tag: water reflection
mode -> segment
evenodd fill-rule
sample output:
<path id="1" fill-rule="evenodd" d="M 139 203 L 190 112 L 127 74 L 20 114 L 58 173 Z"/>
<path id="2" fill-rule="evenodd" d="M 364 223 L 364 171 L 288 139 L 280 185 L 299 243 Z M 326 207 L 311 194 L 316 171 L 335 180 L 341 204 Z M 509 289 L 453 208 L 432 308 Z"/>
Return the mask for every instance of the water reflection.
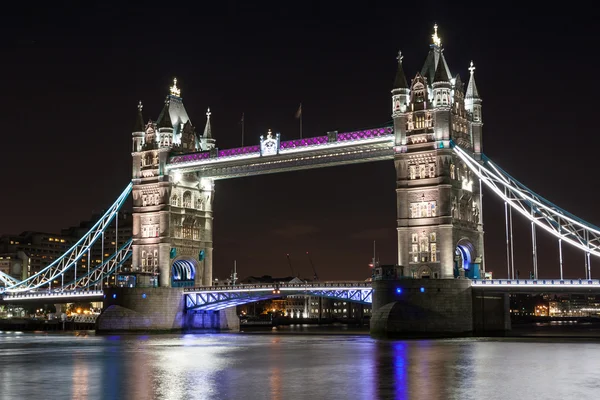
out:
<path id="1" fill-rule="evenodd" d="M 600 343 L 512 339 L 497 340 L 465 339 L 446 340 L 378 341 L 365 336 L 340 335 L 263 335 L 226 334 L 95 337 L 78 338 L 65 335 L 0 335 L 0 399 L 47 398 L 51 392 L 53 398 L 93 399 L 275 399 L 310 399 L 333 398 L 410 400 L 415 399 L 482 399 L 491 400 L 511 398 L 596 398 L 600 387 L 600 372 L 593 361 L 600 356 Z"/>

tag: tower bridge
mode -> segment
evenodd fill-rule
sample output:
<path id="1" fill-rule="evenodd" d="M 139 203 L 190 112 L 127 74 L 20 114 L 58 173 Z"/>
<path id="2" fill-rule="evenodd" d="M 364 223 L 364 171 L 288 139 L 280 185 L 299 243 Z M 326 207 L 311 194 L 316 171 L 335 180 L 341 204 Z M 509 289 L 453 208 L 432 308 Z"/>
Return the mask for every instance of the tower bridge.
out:
<path id="1" fill-rule="evenodd" d="M 38 273 L 22 280 L 0 272 L 0 289 L 8 301 L 29 296 L 66 295 L 100 290 L 108 305 L 127 305 L 138 312 L 149 309 L 142 301 L 159 308 L 158 298 L 164 299 L 165 314 L 184 321 L 185 310 L 215 312 L 238 303 L 281 294 L 272 291 L 302 291 L 362 302 L 373 302 L 374 311 L 381 308 L 380 321 L 389 321 L 412 307 L 411 315 L 447 315 L 445 325 L 420 329 L 449 329 L 454 332 L 474 324 L 475 309 L 496 298 L 494 305 L 504 316 L 505 292 L 519 289 L 536 290 L 544 288 L 596 288 L 599 283 L 591 278 L 591 256 L 600 256 L 600 228 L 580 219 L 533 192 L 486 157 L 483 152 L 483 125 L 482 102 L 475 81 L 475 68 L 472 61 L 465 70 L 468 77 L 466 87 L 459 73 L 451 73 L 436 26 L 423 67 L 409 82 L 403 68 L 403 53 L 397 55 L 397 71 L 391 90 L 391 113 L 393 124 L 352 132 L 329 132 L 321 136 L 282 141 L 279 133 L 268 130 L 250 146 L 221 150 L 212 131 L 209 108 L 202 133 L 197 133 L 184 105 L 182 93 L 175 79 L 157 121 L 144 119 L 141 101 L 132 135 L 132 181 L 96 225 L 67 252 Z M 333 290 L 317 282 L 305 286 L 212 288 L 213 242 L 215 187 L 218 180 L 380 160 L 391 160 L 396 171 L 397 227 L 398 254 L 396 266 L 376 269 L 372 283 Z M 485 281 L 485 267 L 482 189 L 484 185 L 505 204 L 507 281 Z M 64 278 L 90 250 L 116 215 L 130 192 L 133 199 L 133 238 L 95 269 L 66 283 Z M 515 280 L 512 237 L 512 211 L 531 222 L 533 278 L 527 282 Z M 536 233 L 540 228 L 556 238 L 560 252 L 556 279 L 540 280 L 538 275 Z M 562 268 L 562 248 L 563 242 L 585 253 L 585 278 L 580 283 L 564 280 Z M 133 263 L 129 274 L 136 276 L 137 287 L 130 291 L 102 288 L 103 279 L 120 271 L 123 261 L 130 257 Z M 449 304 L 455 304 L 459 314 L 444 313 Z M 476 297 L 481 290 L 498 294 Z M 501 321 L 495 324 L 501 330 L 507 326 Z M 403 286 L 404 298 L 398 296 Z"/>

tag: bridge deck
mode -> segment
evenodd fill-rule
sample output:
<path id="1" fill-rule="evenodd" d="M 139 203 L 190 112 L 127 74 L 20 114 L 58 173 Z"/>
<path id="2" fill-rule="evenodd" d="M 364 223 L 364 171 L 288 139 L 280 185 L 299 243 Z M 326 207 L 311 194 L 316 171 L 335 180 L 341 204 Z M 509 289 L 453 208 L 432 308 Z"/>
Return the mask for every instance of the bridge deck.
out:
<path id="1" fill-rule="evenodd" d="M 202 177 L 209 177 L 215 179 L 223 179 L 298 170 L 365 162 L 393 159 L 394 155 L 394 136 L 392 127 L 387 127 L 362 131 L 338 134 L 334 136 L 314 137 L 282 142 L 276 154 L 268 155 L 261 155 L 260 146 L 253 146 L 209 152 L 194 153 L 171 157 L 166 167 L 169 171 L 196 172 Z"/>

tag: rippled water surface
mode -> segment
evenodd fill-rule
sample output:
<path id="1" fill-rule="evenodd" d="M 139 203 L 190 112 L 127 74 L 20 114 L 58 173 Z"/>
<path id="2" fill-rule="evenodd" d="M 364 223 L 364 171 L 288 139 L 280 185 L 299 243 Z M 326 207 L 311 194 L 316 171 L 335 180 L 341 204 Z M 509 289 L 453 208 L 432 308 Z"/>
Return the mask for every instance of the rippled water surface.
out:
<path id="1" fill-rule="evenodd" d="M 600 342 L 571 339 L 466 339 L 393 341 L 375 340 L 365 335 L 317 335 L 219 334 L 135 336 L 88 336 L 37 334 L 0 333 L 0 399 L 330 399 L 559 399 L 594 399 L 600 397 Z"/>

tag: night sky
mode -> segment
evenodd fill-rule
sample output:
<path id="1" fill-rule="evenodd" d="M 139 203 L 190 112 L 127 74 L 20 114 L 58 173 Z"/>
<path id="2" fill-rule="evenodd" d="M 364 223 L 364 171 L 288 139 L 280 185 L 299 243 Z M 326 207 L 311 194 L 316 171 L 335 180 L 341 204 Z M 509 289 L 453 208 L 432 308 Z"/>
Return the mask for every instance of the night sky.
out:
<path id="1" fill-rule="evenodd" d="M 246 145 L 256 144 L 269 127 L 287 141 L 300 135 L 295 112 L 302 101 L 304 136 L 317 136 L 331 130 L 352 131 L 391 123 L 390 94 L 396 68 L 396 54 L 401 48 L 408 79 L 414 77 L 427 56 L 433 24 L 437 22 L 450 70 L 467 81 L 469 61 L 475 61 L 477 86 L 483 100 L 484 152 L 521 182 L 558 205 L 591 222 L 600 223 L 597 194 L 599 59 L 597 46 L 600 35 L 591 12 L 573 7 L 508 7 L 506 1 L 497 6 L 458 6 L 456 2 L 365 2 L 355 9 L 352 2 L 217 2 L 216 6 L 193 1 L 190 6 L 164 1 L 155 5 L 102 2 L 96 5 L 62 2 L 5 10 L 2 26 L 2 144 L 0 150 L 3 178 L 0 214 L 0 233 L 18 233 L 28 230 L 57 232 L 110 205 L 131 179 L 131 135 L 139 99 L 144 103 L 144 118 L 156 120 L 173 77 L 177 76 L 188 115 L 200 133 L 204 128 L 206 107 L 211 107 L 213 134 L 220 149 L 241 146 L 240 115 L 245 114 Z M 374 240 L 381 263 L 396 263 L 395 171 L 392 161 L 387 161 L 216 182 L 214 276 L 225 278 L 237 258 L 239 276 L 270 274 L 278 276 L 291 275 L 285 255 L 290 252 L 294 271 L 307 278 L 313 277 L 305 252 L 310 251 L 321 279 L 367 279 Z M 497 277 L 506 277 L 503 204 L 484 192 L 487 267 Z M 516 266 L 523 277 L 531 268 L 530 228 L 526 222 L 515 222 Z M 539 232 L 540 276 L 558 276 L 557 244 Z M 566 277 L 584 277 L 584 254 L 567 252 Z M 592 260 L 592 276 L 600 274 L 600 260 Z"/>

